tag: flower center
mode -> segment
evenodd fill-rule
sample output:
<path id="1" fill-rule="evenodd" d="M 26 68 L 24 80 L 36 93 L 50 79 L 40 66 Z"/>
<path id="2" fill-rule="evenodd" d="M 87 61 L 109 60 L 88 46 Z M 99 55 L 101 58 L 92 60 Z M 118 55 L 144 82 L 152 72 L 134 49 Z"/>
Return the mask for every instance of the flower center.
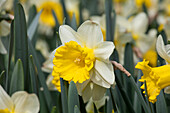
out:
<path id="1" fill-rule="evenodd" d="M 54 25 L 55 27 L 55 21 L 52 13 L 52 9 L 54 11 L 60 24 L 62 23 L 63 19 L 63 12 L 62 7 L 60 3 L 53 2 L 51 1 L 46 1 L 48 2 L 44 2 L 38 9 L 38 11 L 42 10 L 43 8 L 43 11 L 40 17 L 41 22 L 45 24 L 53 27 Z"/>
<path id="2" fill-rule="evenodd" d="M 53 60 L 54 67 L 53 72 L 54 79 L 57 76 L 59 76 L 65 80 L 69 81 L 73 80 L 75 83 L 77 82 L 81 83 L 90 78 L 89 73 L 92 68 L 93 68 L 95 59 L 94 55 L 93 50 L 86 47 L 81 47 L 78 43 L 74 41 L 69 41 L 71 42 L 65 43 L 65 46 L 62 46 L 57 49 L 55 54 L 55 58 Z M 55 81 L 52 82 L 55 83 Z"/>

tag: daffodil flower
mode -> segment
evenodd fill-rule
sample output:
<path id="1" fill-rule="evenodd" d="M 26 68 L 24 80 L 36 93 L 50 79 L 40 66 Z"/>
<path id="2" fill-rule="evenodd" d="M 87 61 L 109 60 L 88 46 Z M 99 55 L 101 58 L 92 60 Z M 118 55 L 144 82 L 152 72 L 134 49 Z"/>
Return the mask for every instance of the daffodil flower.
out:
<path id="1" fill-rule="evenodd" d="M 92 99 L 100 99 L 96 97 L 98 96 L 92 96 L 92 94 L 95 95 L 100 95 L 97 97 L 101 97 L 105 92 L 105 89 L 108 88 L 114 83 L 115 79 L 113 70 L 113 66 L 109 60 L 109 58 L 112 53 L 114 49 L 114 44 L 111 42 L 103 41 L 103 37 L 99 24 L 96 23 L 92 21 L 86 21 L 78 28 L 77 32 L 75 31 L 70 27 L 66 25 L 64 25 L 60 26 L 59 31 L 60 38 L 63 45 L 58 48 L 57 48 L 53 62 L 54 66 L 52 75 L 54 76 L 53 82 L 57 87 L 58 85 L 58 78 L 60 77 L 67 81 L 73 81 L 77 84 L 77 88 L 80 95 L 84 95 L 83 91 L 87 91 L 85 95 L 90 96 L 85 99 L 88 100 L 91 96 L 95 98 Z M 87 92 L 90 91 L 92 92 Z"/>
<path id="2" fill-rule="evenodd" d="M 169 80 L 170 74 L 168 73 L 170 69 L 170 65 L 168 64 L 163 66 L 152 68 L 148 65 L 149 61 L 145 61 L 145 59 L 143 62 L 139 62 L 136 66 L 135 68 L 140 69 L 142 70 L 143 74 L 143 75 L 139 81 L 142 82 L 146 81 L 147 91 L 149 97 L 149 101 L 153 103 L 154 103 L 158 100 L 155 98 L 159 95 L 161 90 L 168 86 L 170 86 L 170 78 Z M 156 48 L 158 52 L 159 55 L 169 63 L 170 63 L 170 61 L 169 50 L 170 46 L 168 45 L 165 46 L 161 35 L 160 34 L 157 40 Z M 143 89 L 145 88 L 143 84 L 141 87 Z"/>
<path id="3" fill-rule="evenodd" d="M 35 94 L 29 94 L 24 91 L 19 91 L 14 93 L 11 97 L 6 93 L 2 87 L 1 85 L 0 88 L 0 113 L 38 113 L 40 108 L 40 106 L 38 98 Z"/>

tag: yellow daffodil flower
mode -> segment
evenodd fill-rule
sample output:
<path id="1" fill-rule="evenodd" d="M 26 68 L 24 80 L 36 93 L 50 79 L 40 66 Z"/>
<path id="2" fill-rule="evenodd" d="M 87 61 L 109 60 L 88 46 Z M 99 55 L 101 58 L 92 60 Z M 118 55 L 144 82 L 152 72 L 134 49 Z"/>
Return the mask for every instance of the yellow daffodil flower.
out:
<path id="1" fill-rule="evenodd" d="M 146 81 L 147 90 L 148 96 L 150 102 L 154 103 L 158 100 L 155 98 L 159 95 L 161 90 L 166 87 L 170 85 L 170 78 L 169 80 L 170 74 L 168 72 L 170 69 L 170 65 L 166 65 L 158 67 L 152 68 L 148 65 L 149 61 L 145 61 L 145 59 L 143 62 L 139 62 L 135 67 L 135 68 L 140 69 L 142 70 L 143 74 L 143 75 L 139 81 L 142 82 Z M 141 89 L 144 89 L 144 83 L 141 87 Z"/>
<path id="2" fill-rule="evenodd" d="M 91 92 L 95 92 L 98 91 L 98 94 L 96 93 L 100 97 L 104 95 L 105 91 L 106 88 L 110 88 L 110 86 L 114 83 L 115 79 L 113 71 L 113 67 L 109 60 L 109 58 L 114 49 L 114 44 L 111 42 L 103 41 L 103 37 L 99 24 L 96 23 L 92 21 L 86 21 L 78 28 L 77 32 L 75 31 L 70 27 L 66 25 L 64 25 L 60 26 L 59 31 L 60 38 L 63 45 L 58 48 L 57 49 L 54 56 L 53 62 L 54 66 L 52 74 L 54 78 L 52 82 L 53 82 L 56 87 L 58 87 L 59 83 L 58 77 L 59 78 L 60 77 L 67 81 L 71 81 L 71 80 L 77 83 L 77 88 L 80 95 L 84 95 L 83 91 L 90 91 L 85 93 L 88 97 L 85 99 L 87 100 L 91 97 L 97 100 L 98 98 L 97 96 L 93 96 Z"/>
<path id="3" fill-rule="evenodd" d="M 148 65 L 149 61 L 145 61 L 145 59 L 143 62 L 139 62 L 136 66 L 135 68 L 140 69 L 141 69 L 144 75 L 143 75 L 139 81 L 142 82 L 146 81 L 148 95 L 149 97 L 149 101 L 153 103 L 154 103 L 158 100 L 155 98 L 159 95 L 160 91 L 168 86 L 170 86 L 170 79 L 169 81 L 170 74 L 168 72 L 170 69 L 170 65 L 168 64 L 163 66 L 157 67 L 152 68 Z M 159 35 L 157 40 L 156 47 L 158 53 L 161 57 L 167 61 L 167 63 L 170 63 L 170 58 L 169 51 L 170 46 L 168 45 L 164 45 L 164 43 L 161 35 Z M 143 89 L 144 89 L 144 85 L 140 87 Z M 166 90 L 169 91 L 169 89 Z"/>
<path id="4" fill-rule="evenodd" d="M 151 7 L 152 3 L 152 0 L 135 0 L 136 6 L 138 7 L 142 7 L 143 4 L 145 4 L 147 8 Z"/>
<path id="5" fill-rule="evenodd" d="M 24 91 L 20 91 L 16 92 L 10 97 L 9 96 L 0 85 L 0 113 L 38 113 L 40 108 L 40 106 L 38 98 L 35 94 L 29 94 Z"/>

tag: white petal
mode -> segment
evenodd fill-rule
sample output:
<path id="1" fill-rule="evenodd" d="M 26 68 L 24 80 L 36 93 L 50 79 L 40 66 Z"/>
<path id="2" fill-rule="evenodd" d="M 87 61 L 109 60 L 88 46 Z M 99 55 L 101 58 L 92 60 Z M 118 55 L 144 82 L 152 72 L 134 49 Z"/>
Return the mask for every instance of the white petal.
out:
<path id="1" fill-rule="evenodd" d="M 168 56 L 168 52 L 167 54 L 164 43 L 161 35 L 159 35 L 157 40 L 156 47 L 158 54 L 169 63 L 170 63 L 170 56 Z"/>
<path id="2" fill-rule="evenodd" d="M 81 38 L 83 42 L 88 48 L 92 48 L 96 46 L 95 45 L 99 44 L 98 43 L 103 41 L 103 35 L 101 30 L 99 24 L 96 23 L 92 21 L 87 20 L 89 21 L 86 21 L 79 27 L 77 31 L 81 36 Z"/>
<path id="3" fill-rule="evenodd" d="M 109 58 L 113 51 L 115 47 L 113 43 L 114 42 L 110 42 L 106 41 L 104 42 L 98 43 L 98 46 L 97 44 L 94 50 L 95 57 L 98 59 L 103 59 L 104 60 L 109 59 Z"/>
<path id="4" fill-rule="evenodd" d="M 13 111 L 12 110 L 14 106 L 12 100 L 2 87 L 0 84 L 0 109 L 6 109 L 6 107 L 9 111 Z"/>
<path id="5" fill-rule="evenodd" d="M 81 44 L 80 40 L 79 42 L 80 38 L 79 34 L 70 27 L 71 26 L 65 25 L 63 25 L 59 27 L 59 33 L 62 44 L 63 44 L 70 41 L 75 41 L 81 45 Z"/>
<path id="6" fill-rule="evenodd" d="M 114 83 L 115 82 L 115 78 L 113 70 L 113 67 L 111 63 L 109 62 L 104 62 L 97 60 L 96 60 L 95 64 L 95 68 L 104 80 L 108 82 L 110 85 Z"/>
<path id="7" fill-rule="evenodd" d="M 42 70 L 45 72 L 51 73 L 53 69 L 53 65 L 54 67 L 53 63 L 53 59 L 55 56 L 54 57 L 57 47 L 50 55 L 49 57 L 43 64 Z"/>
<path id="8" fill-rule="evenodd" d="M 87 101 L 89 101 L 89 100 L 92 96 L 93 83 L 91 82 L 89 82 L 84 89 L 82 93 L 83 100 L 85 104 Z"/>
<path id="9" fill-rule="evenodd" d="M 6 48 L 4 46 L 0 38 L 0 53 L 3 54 L 7 54 Z"/>
<path id="10" fill-rule="evenodd" d="M 98 72 L 98 71 L 95 70 L 97 69 L 93 69 L 90 74 L 91 78 L 92 81 L 96 84 L 106 88 L 110 88 L 111 84 L 109 83 L 103 78 L 102 77 Z"/>
<path id="11" fill-rule="evenodd" d="M 145 33 L 147 29 L 149 20 L 148 19 L 147 15 L 146 14 L 142 12 L 143 13 L 139 13 L 132 21 L 132 30 L 133 32 L 138 34 L 139 33 Z"/>
<path id="12" fill-rule="evenodd" d="M 3 20 L 0 22 L 0 36 L 5 36 L 9 34 L 10 30 L 10 25 L 7 21 Z"/>
<path id="13" fill-rule="evenodd" d="M 116 21 L 118 26 L 119 25 L 122 29 L 122 27 L 126 29 L 127 30 L 131 30 L 131 23 L 125 18 L 121 16 L 117 15 Z"/>
<path id="14" fill-rule="evenodd" d="M 78 83 L 77 81 L 76 85 L 77 89 L 79 95 L 82 96 L 84 90 L 89 83 L 90 81 L 90 79 L 87 80 L 82 83 Z"/>
<path id="15" fill-rule="evenodd" d="M 94 84 L 93 88 L 92 97 L 93 101 L 98 101 L 102 99 L 103 98 L 106 91 L 106 88 L 104 88 L 98 85 Z"/>
<path id="16" fill-rule="evenodd" d="M 24 91 L 19 91 L 17 92 L 12 95 L 12 99 L 15 105 L 15 111 L 13 112 L 18 113 L 38 113 L 40 108 L 40 106 L 38 98 L 35 94 L 29 94 Z"/>

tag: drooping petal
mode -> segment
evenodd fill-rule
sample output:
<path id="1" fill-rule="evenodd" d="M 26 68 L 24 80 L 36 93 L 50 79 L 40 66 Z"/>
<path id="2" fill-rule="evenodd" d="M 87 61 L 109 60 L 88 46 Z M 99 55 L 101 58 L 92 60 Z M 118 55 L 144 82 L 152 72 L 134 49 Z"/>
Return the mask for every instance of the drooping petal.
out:
<path id="1" fill-rule="evenodd" d="M 0 109 L 9 109 L 7 110 L 12 111 L 13 107 L 14 107 L 13 102 L 12 100 L 2 87 L 0 84 Z"/>
<path id="2" fill-rule="evenodd" d="M 15 105 L 15 111 L 13 112 L 18 113 L 38 113 L 40 108 L 40 106 L 38 98 L 35 94 L 29 94 L 24 91 L 20 91 L 18 92 L 17 92 L 12 95 L 12 99 Z"/>
<path id="3" fill-rule="evenodd" d="M 109 42 L 105 41 L 105 42 L 98 43 L 95 48 L 94 53 L 96 58 L 100 60 L 100 59 L 104 60 L 109 59 L 109 58 L 113 51 L 115 47 L 113 43 L 114 42 Z"/>
<path id="4" fill-rule="evenodd" d="M 78 94 L 82 96 L 84 90 L 89 83 L 90 81 L 90 79 L 87 80 L 82 83 L 76 83 L 76 87 L 77 87 Z"/>
<path id="5" fill-rule="evenodd" d="M 92 21 L 87 20 L 89 21 L 86 21 L 79 27 L 77 31 L 81 36 L 81 38 L 84 44 L 85 45 L 89 48 L 94 48 L 98 43 L 103 41 L 103 35 L 101 30 L 99 24 L 96 23 Z"/>
<path id="6" fill-rule="evenodd" d="M 109 84 L 113 84 L 115 81 L 115 77 L 113 71 L 113 67 L 111 63 L 109 62 L 104 62 L 97 60 L 96 60 L 95 64 L 95 68 L 104 80 L 106 80 Z"/>
<path id="7" fill-rule="evenodd" d="M 106 88 L 102 87 L 98 85 L 94 84 L 93 87 L 92 97 L 93 101 L 97 101 L 103 98 L 106 91 Z"/>
<path id="8" fill-rule="evenodd" d="M 83 100 L 85 104 L 92 96 L 93 84 L 92 82 L 91 82 L 89 82 L 84 89 L 82 93 Z"/>
<path id="9" fill-rule="evenodd" d="M 159 35 L 157 40 L 156 47 L 158 54 L 169 63 L 170 63 L 170 57 L 167 52 L 165 46 L 161 35 Z"/>
<path id="10" fill-rule="evenodd" d="M 75 41 L 79 44 L 81 45 L 80 39 L 80 35 L 69 26 L 67 25 L 63 25 L 59 27 L 59 33 L 62 44 L 66 44 L 64 43 L 71 41 Z"/>
<path id="11" fill-rule="evenodd" d="M 106 81 L 99 73 L 96 69 L 93 69 L 90 74 L 91 78 L 92 81 L 96 84 L 106 88 L 110 88 L 110 86 L 111 84 Z"/>

